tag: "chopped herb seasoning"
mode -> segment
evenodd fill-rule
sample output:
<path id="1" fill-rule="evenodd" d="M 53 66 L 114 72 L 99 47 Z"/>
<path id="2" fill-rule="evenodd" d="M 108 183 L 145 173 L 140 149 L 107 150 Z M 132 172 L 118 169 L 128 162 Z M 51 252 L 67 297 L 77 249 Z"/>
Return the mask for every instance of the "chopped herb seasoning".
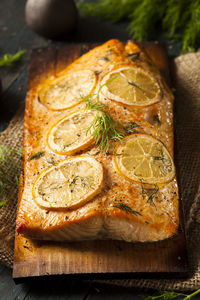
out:
<path id="1" fill-rule="evenodd" d="M 139 125 L 138 124 L 134 122 L 131 122 L 129 123 L 125 126 L 124 127 L 125 130 L 128 134 L 134 132 L 135 128 L 137 128 L 141 126 Z"/>
<path id="2" fill-rule="evenodd" d="M 101 57 L 100 60 L 109 61 L 111 60 L 107 57 L 105 56 L 103 57 Z"/>
<path id="3" fill-rule="evenodd" d="M 154 200 L 157 196 L 159 191 L 159 189 L 157 185 L 154 185 L 154 188 L 146 188 L 142 183 L 142 195 L 143 199 L 147 198 L 147 199 L 146 203 L 150 203 L 150 204 L 155 206 L 156 208 L 155 202 L 154 204 Z"/>
<path id="4" fill-rule="evenodd" d="M 159 161 L 159 160 L 163 162 L 164 164 L 165 157 L 162 149 L 160 149 L 160 156 L 153 156 L 153 160 L 155 161 Z"/>
<path id="5" fill-rule="evenodd" d="M 158 125 L 160 126 L 162 124 L 160 120 L 158 115 L 154 115 L 153 118 L 153 122 Z"/>
<path id="6" fill-rule="evenodd" d="M 85 188 L 92 188 L 94 180 L 93 177 L 89 176 L 84 177 L 80 176 L 76 175 L 78 176 L 75 176 L 71 182 L 70 181 L 69 187 L 74 188 L 76 187 L 74 186 L 80 185 Z M 75 191 L 72 188 L 71 192 Z"/>
<path id="7" fill-rule="evenodd" d="M 102 72 L 98 71 L 94 71 L 95 75 L 99 76 L 98 75 Z"/>
<path id="8" fill-rule="evenodd" d="M 126 204 L 122 203 L 115 203 L 114 202 L 113 207 L 115 207 L 127 212 L 128 213 L 134 214 L 136 216 L 142 216 L 141 213 L 135 210 L 134 210 Z"/>
<path id="9" fill-rule="evenodd" d="M 145 93 L 143 89 L 135 83 L 131 81 L 128 81 L 128 84 L 133 86 L 137 88 L 143 92 L 144 93 Z"/>
<path id="10" fill-rule="evenodd" d="M 171 161 L 169 159 L 164 153 L 162 149 L 158 149 L 160 153 L 161 154 L 155 155 L 157 156 L 152 156 L 153 162 L 155 163 L 161 161 L 162 161 L 163 167 L 166 172 L 170 172 L 172 169 Z M 161 168 L 160 171 L 162 172 Z"/>
<path id="11" fill-rule="evenodd" d="M 30 250 L 28 246 L 24 245 L 23 246 L 24 248 Z"/>
<path id="12" fill-rule="evenodd" d="M 140 52 L 136 52 L 134 53 L 130 53 L 126 56 L 128 57 L 133 61 L 134 61 L 140 58 Z"/>
<path id="13" fill-rule="evenodd" d="M 43 151 L 39 151 L 41 152 L 38 152 L 34 154 L 30 157 L 29 158 L 28 160 L 30 161 L 31 160 L 38 159 L 42 157 L 43 155 L 44 157 L 45 152 Z"/>
<path id="14" fill-rule="evenodd" d="M 112 55 L 114 51 L 111 49 L 110 49 L 106 51 L 107 55 Z"/>
<path id="15" fill-rule="evenodd" d="M 47 163 L 50 165 L 55 165 L 56 163 L 52 157 L 50 157 L 48 161 L 47 159 Z"/>

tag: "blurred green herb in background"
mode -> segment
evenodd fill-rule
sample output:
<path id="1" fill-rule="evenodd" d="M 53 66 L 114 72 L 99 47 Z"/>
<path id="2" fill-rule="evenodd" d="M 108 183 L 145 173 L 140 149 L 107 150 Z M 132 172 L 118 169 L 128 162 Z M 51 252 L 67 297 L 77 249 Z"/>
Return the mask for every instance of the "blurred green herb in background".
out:
<path id="1" fill-rule="evenodd" d="M 0 144 L 0 208 L 6 204 L 11 197 L 17 197 L 17 190 L 19 182 L 19 177 L 21 169 L 21 163 L 20 165 L 21 157 L 21 151 L 18 151 L 13 149 L 8 146 L 7 146 Z"/>
<path id="2" fill-rule="evenodd" d="M 25 54 L 26 50 L 19 50 L 18 52 L 12 55 L 13 54 L 6 54 L 1 58 L 0 59 L 0 67 L 12 67 L 15 63 L 16 62 L 20 60 L 23 56 Z"/>
<path id="3" fill-rule="evenodd" d="M 185 52 L 199 51 L 200 45 L 200 0 L 165 0 L 167 1 L 159 0 L 95 0 L 91 1 L 84 1 L 78 5 L 81 12 L 87 15 L 97 17 L 103 20 L 108 20 L 114 23 L 119 21 L 126 20 L 129 22 L 128 28 L 131 38 L 132 38 L 138 41 L 155 39 L 158 27 L 161 28 L 165 35 L 174 40 L 182 40 L 182 51 Z"/>
<path id="4" fill-rule="evenodd" d="M 177 299 L 182 300 L 188 300 L 194 297 L 198 294 L 200 293 L 200 289 L 196 291 L 188 295 L 189 294 L 180 293 L 172 291 L 160 291 L 153 295 L 151 296 L 143 297 L 142 296 L 143 300 L 158 300 L 156 299 L 163 300 Z"/>

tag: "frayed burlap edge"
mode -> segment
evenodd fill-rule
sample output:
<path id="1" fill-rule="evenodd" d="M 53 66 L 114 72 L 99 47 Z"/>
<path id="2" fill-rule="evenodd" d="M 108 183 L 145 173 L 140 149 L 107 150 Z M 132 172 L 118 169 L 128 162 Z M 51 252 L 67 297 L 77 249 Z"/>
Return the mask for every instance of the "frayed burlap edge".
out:
<path id="1" fill-rule="evenodd" d="M 14 190 L 10 192 L 9 200 L 0 210 L 0 259 L 7 267 L 12 267 L 13 263 L 14 236 L 15 228 L 15 223 L 17 207 L 17 188 L 15 183 L 13 181 L 13 186 Z M 13 149 L 18 150 L 22 147 L 23 125 L 24 105 L 22 106 L 11 121 L 8 127 L 0 136 L 0 145 L 8 146 Z M 7 171 L 13 173 L 12 167 L 12 163 Z M 20 166 L 20 156 L 14 159 L 17 159 Z"/>

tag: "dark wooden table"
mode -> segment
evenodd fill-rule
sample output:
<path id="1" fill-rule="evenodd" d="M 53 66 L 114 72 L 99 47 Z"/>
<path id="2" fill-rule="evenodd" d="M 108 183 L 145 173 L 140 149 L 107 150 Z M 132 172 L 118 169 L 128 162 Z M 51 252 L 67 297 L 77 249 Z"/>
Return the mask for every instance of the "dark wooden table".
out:
<path id="1" fill-rule="evenodd" d="M 23 60 L 13 68 L 0 68 L 0 75 L 3 85 L 3 96 L 0 100 L 0 132 L 6 128 L 21 102 L 23 102 L 26 94 L 28 68 L 30 53 L 32 48 L 48 46 L 52 44 L 57 44 L 73 42 L 81 43 L 92 42 L 104 42 L 111 38 L 117 38 L 122 40 L 126 40 L 130 38 L 126 30 L 126 24 L 115 25 L 104 22 L 99 22 L 91 18 L 80 17 L 77 29 L 67 40 L 61 41 L 53 41 L 41 37 L 32 32 L 26 25 L 24 18 L 24 10 L 25 0 L 0 0 L 0 57 L 7 53 L 14 53 L 21 49 L 26 49 L 27 52 Z M 65 278 L 31 281 L 27 283 L 16 285 L 12 279 L 12 271 L 1 264 L 0 265 L 0 300 L 20 299 L 67 299 L 71 300 L 90 299 L 110 299 L 115 298 L 115 300 L 130 299 L 142 299 L 139 295 L 145 292 L 132 288 L 122 288 L 115 286 L 105 285 L 89 281 L 73 280 L 69 280 Z M 175 45 L 168 43 L 168 47 L 170 55 L 177 55 L 180 51 L 180 44 Z M 147 294 L 153 293 L 149 290 Z M 161 36 L 158 40 L 163 40 Z"/>

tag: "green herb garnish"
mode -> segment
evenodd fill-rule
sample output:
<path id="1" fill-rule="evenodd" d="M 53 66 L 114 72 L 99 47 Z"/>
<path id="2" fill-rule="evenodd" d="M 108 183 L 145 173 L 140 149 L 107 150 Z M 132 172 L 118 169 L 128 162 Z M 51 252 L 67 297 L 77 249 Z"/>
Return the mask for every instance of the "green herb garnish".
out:
<path id="1" fill-rule="evenodd" d="M 159 191 L 159 187 L 156 185 L 154 185 L 154 188 L 148 188 L 143 185 L 143 182 L 142 185 L 142 195 L 143 199 L 147 198 L 146 204 L 147 203 L 149 203 L 155 206 L 156 208 L 156 206 L 154 202 L 154 200 L 157 196 Z"/>
<path id="2" fill-rule="evenodd" d="M 128 213 L 134 214 L 134 215 L 138 216 L 142 216 L 141 213 L 135 210 L 134 210 L 126 204 L 122 203 L 114 203 L 113 206 L 114 207 L 118 208 L 127 212 Z"/>
<path id="3" fill-rule="evenodd" d="M 125 135 L 125 130 L 124 126 L 117 121 L 118 120 L 113 119 L 109 113 L 105 110 L 107 106 L 104 104 L 100 102 L 100 95 L 99 97 L 100 92 L 104 85 L 106 85 L 114 80 L 117 76 L 115 76 L 109 80 L 103 85 L 99 88 L 98 93 L 95 95 L 91 95 L 87 96 L 85 102 L 86 100 L 86 109 L 88 109 L 92 111 L 95 111 L 95 115 L 94 119 L 91 124 L 88 128 L 86 132 L 87 134 L 93 132 L 93 136 L 95 140 L 95 143 L 99 145 L 100 149 L 105 153 L 111 148 L 112 148 L 110 141 L 114 141 L 121 140 Z M 94 100 L 94 96 L 97 98 Z"/>
<path id="4" fill-rule="evenodd" d="M 196 295 L 200 293 L 200 289 L 194 292 L 189 295 L 181 293 L 179 293 L 172 291 L 160 291 L 154 295 L 145 297 L 141 297 L 144 299 L 142 300 L 155 300 L 159 299 L 160 300 L 164 300 L 177 299 L 188 300 L 195 296 Z"/>
<path id="5" fill-rule="evenodd" d="M 12 196 L 17 196 L 17 194 L 12 192 L 18 189 L 17 188 L 19 181 L 19 177 L 21 169 L 20 159 L 21 161 L 21 155 L 20 151 L 13 150 L 13 149 L 7 146 L 1 145 L 0 146 L 0 208 L 6 204 L 10 198 L 10 194 L 12 193 Z"/>
<path id="6" fill-rule="evenodd" d="M 118 121 L 112 118 L 112 117 L 106 110 L 107 106 L 100 102 L 100 92 L 103 87 L 117 78 L 117 75 L 109 80 L 103 85 L 98 90 L 97 94 L 90 95 L 85 98 L 86 105 L 86 109 L 90 110 L 95 112 L 95 117 L 91 124 L 87 129 L 86 134 L 93 132 L 93 136 L 96 144 L 98 144 L 101 150 L 105 153 L 107 153 L 109 149 L 112 149 L 111 141 L 116 141 L 120 140 L 125 136 L 133 132 L 135 128 L 140 127 L 137 123 L 133 122 L 129 123 L 124 126 Z"/>
<path id="7" fill-rule="evenodd" d="M 10 54 L 6 54 L 1 58 L 0 59 L 0 67 L 9 67 L 13 66 L 13 64 L 21 59 L 24 54 L 25 54 L 26 50 L 21 50 L 19 51 L 15 54 L 14 55 Z"/>
<path id="8" fill-rule="evenodd" d="M 99 102 L 92 102 L 91 98 L 89 99 L 88 97 L 86 107 L 91 110 L 95 110 L 96 112 L 94 119 L 91 124 L 87 130 L 87 134 L 93 131 L 93 135 L 95 140 L 95 143 L 99 145 L 100 148 L 105 154 L 112 146 L 110 142 L 111 140 L 115 141 L 120 140 L 124 137 L 122 129 L 123 127 L 117 121 L 112 118 L 108 112 L 104 110 L 105 105 Z"/>
<path id="9" fill-rule="evenodd" d="M 36 153 L 29 157 L 28 161 L 29 159 L 29 161 L 32 160 L 42 158 L 40 157 L 44 156 L 45 152 L 44 151 L 40 151 Z"/>
<path id="10" fill-rule="evenodd" d="M 114 0 L 95 0 L 88 2 L 79 4 L 79 8 L 84 14 L 97 17 L 103 20 L 109 20 L 115 23 L 126 19 L 129 23 L 128 30 L 132 38 L 139 41 L 146 40 L 151 40 L 156 38 L 158 30 L 158 25 L 165 35 L 166 35 L 173 40 L 182 41 L 182 51 L 185 52 L 197 51 L 200 46 L 200 21 L 199 23 L 200 15 L 200 4 L 199 0 L 194 1 L 182 0 L 168 0 L 164 1 L 160 0 Z M 181 33 L 177 35 L 177 31 Z"/>

